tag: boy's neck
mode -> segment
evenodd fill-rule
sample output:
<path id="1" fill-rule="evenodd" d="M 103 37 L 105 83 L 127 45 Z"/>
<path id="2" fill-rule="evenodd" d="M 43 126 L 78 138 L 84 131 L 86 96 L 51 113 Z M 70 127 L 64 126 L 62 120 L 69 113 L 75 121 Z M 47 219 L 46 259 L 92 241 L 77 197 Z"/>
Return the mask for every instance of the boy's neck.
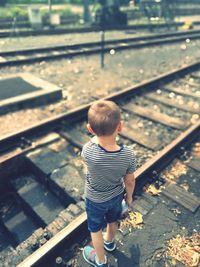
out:
<path id="1" fill-rule="evenodd" d="M 120 149 L 121 148 L 117 145 L 116 140 L 116 134 L 109 136 L 99 136 L 101 137 L 96 136 L 96 138 L 97 144 L 98 144 L 106 150 L 111 151 L 115 151 Z"/>

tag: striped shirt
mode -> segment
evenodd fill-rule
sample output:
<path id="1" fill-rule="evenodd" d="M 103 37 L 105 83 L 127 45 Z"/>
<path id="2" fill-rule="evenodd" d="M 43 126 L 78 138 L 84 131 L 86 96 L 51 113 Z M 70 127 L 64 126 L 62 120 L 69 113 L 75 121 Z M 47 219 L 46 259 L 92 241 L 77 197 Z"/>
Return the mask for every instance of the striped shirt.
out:
<path id="1" fill-rule="evenodd" d="M 121 146 L 119 150 L 115 151 L 108 151 L 106 150 L 98 144 L 97 144 L 90 141 L 83 146 L 81 155 L 86 163 L 87 168 L 85 188 L 85 194 L 88 199 L 94 202 L 100 203 L 109 200 L 123 192 L 125 188 L 124 179 L 125 175 L 133 173 L 135 171 L 136 163 L 134 154 L 131 148 L 125 145 Z"/>

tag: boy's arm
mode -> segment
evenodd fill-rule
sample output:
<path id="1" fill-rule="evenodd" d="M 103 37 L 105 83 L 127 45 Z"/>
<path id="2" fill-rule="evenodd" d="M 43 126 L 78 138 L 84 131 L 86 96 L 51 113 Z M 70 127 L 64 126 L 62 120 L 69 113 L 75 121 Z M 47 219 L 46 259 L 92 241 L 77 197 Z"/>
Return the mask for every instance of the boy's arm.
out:
<path id="1" fill-rule="evenodd" d="M 126 194 L 126 201 L 129 207 L 130 206 L 131 206 L 133 199 L 133 194 L 135 187 L 135 178 L 134 173 L 130 173 L 132 174 L 127 174 L 124 179 L 125 187 L 127 196 Z"/>

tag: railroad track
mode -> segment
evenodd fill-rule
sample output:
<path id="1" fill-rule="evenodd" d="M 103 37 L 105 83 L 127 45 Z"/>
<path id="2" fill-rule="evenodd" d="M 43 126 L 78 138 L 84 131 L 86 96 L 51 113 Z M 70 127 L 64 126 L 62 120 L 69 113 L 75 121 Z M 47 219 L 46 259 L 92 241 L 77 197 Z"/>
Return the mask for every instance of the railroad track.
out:
<path id="1" fill-rule="evenodd" d="M 71 57 L 79 55 L 89 55 L 98 53 L 103 52 L 116 51 L 133 48 L 140 48 L 157 45 L 162 45 L 171 43 L 184 41 L 189 42 L 191 40 L 200 39 L 200 31 L 194 30 L 193 31 L 181 32 L 176 32 L 165 34 L 147 35 L 147 36 L 131 38 L 127 38 L 116 40 L 109 40 L 105 42 L 91 42 L 79 44 L 69 45 L 62 45 L 55 47 L 50 47 L 38 48 L 22 50 L 14 51 L 0 52 L 0 67 L 20 65 L 23 64 L 31 64 L 35 62 L 39 62 L 45 60 L 51 60 L 68 57 Z"/>
<path id="2" fill-rule="evenodd" d="M 0 214 L 1 251 L 0 258 L 4 266 L 16 266 L 20 267 L 37 266 L 54 266 L 55 258 L 62 253 L 60 249 L 63 244 L 68 247 L 67 243 L 71 245 L 88 237 L 88 233 L 86 229 L 86 215 L 84 211 L 84 166 L 80 158 L 80 151 L 84 143 L 90 138 L 85 130 L 86 116 L 89 105 L 85 105 L 71 111 L 9 135 L 1 137 L 0 142 L 1 201 Z M 138 167 L 136 174 L 137 183 L 136 194 L 150 180 L 158 184 L 164 181 L 159 179 L 159 174 L 175 157 L 186 154 L 186 147 L 199 137 L 200 127 L 199 89 L 200 81 L 199 62 L 163 75 L 132 88 L 128 88 L 107 97 L 117 102 L 122 110 L 122 116 L 124 123 L 124 130 L 120 136 L 119 141 L 133 147 L 138 159 Z M 194 190 L 196 197 L 181 190 L 179 185 L 175 186 L 167 185 L 163 194 L 169 199 L 177 201 L 194 215 L 199 205 L 199 192 Z M 134 207 L 145 215 L 144 201 L 143 196 L 134 203 Z M 187 164 L 199 172 L 198 159 L 194 157 Z M 154 200 L 149 196 L 149 205 L 153 207 Z M 61 259 L 56 258 L 57 266 L 61 266 Z M 67 253 L 65 261 L 70 260 L 71 254 Z M 177 193 L 180 198 L 179 202 L 175 197 Z M 76 266 L 84 266 L 84 262 L 78 265 Z"/>
<path id="3" fill-rule="evenodd" d="M 94 27 L 88 26 L 90 27 L 81 27 L 67 28 L 69 29 L 63 28 L 58 28 L 54 29 L 50 28 L 38 30 L 25 29 L 21 29 L 19 32 L 15 30 L 19 30 L 20 26 L 16 25 L 15 29 L 12 28 L 12 29 L 8 31 L 6 27 L 1 28 L 0 34 L 0 38 L 12 37 L 16 37 L 20 36 L 21 37 L 26 36 L 30 36 L 51 35 L 63 34 L 74 33 L 96 32 L 101 31 L 101 27 L 98 26 Z M 180 27 L 185 23 L 181 22 L 174 22 L 176 23 L 160 24 L 143 24 L 133 25 L 113 27 L 106 27 L 105 31 L 122 30 L 141 30 L 150 29 L 152 30 L 156 28 L 173 28 L 177 29 L 177 27 Z M 194 21 L 194 25 L 199 25 L 199 21 L 195 22 Z M 11 24 L 10 27 L 11 29 Z"/>

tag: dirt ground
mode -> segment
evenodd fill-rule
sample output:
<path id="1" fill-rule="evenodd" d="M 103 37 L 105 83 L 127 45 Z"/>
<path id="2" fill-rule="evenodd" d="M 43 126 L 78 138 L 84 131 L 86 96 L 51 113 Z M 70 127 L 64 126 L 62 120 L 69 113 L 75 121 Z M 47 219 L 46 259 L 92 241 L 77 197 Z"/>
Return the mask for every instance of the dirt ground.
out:
<path id="1" fill-rule="evenodd" d="M 85 57 L 66 58 L 61 60 L 57 60 L 49 62 L 44 61 L 30 65 L 26 65 L 15 67 L 10 67 L 2 68 L 0 76 L 1 80 L 11 74 L 16 74 L 20 72 L 29 72 L 36 76 L 55 84 L 62 88 L 63 96 L 63 100 L 59 102 L 38 107 L 29 108 L 6 114 L 0 116 L 0 129 L 1 135 L 7 134 L 42 120 L 83 104 L 89 103 L 95 99 L 100 98 L 124 88 L 135 85 L 146 80 L 157 76 L 163 73 L 171 70 L 199 60 L 200 56 L 198 52 L 200 45 L 200 40 L 191 41 L 187 40 L 176 44 L 157 46 L 137 50 L 132 49 L 119 52 L 114 51 L 105 54 L 105 66 L 102 70 L 101 65 L 100 55 Z M 37 39 L 38 44 L 42 45 L 42 39 Z M 24 38 L 24 46 L 26 46 L 26 41 Z M 54 36 L 55 40 L 58 37 Z"/>

